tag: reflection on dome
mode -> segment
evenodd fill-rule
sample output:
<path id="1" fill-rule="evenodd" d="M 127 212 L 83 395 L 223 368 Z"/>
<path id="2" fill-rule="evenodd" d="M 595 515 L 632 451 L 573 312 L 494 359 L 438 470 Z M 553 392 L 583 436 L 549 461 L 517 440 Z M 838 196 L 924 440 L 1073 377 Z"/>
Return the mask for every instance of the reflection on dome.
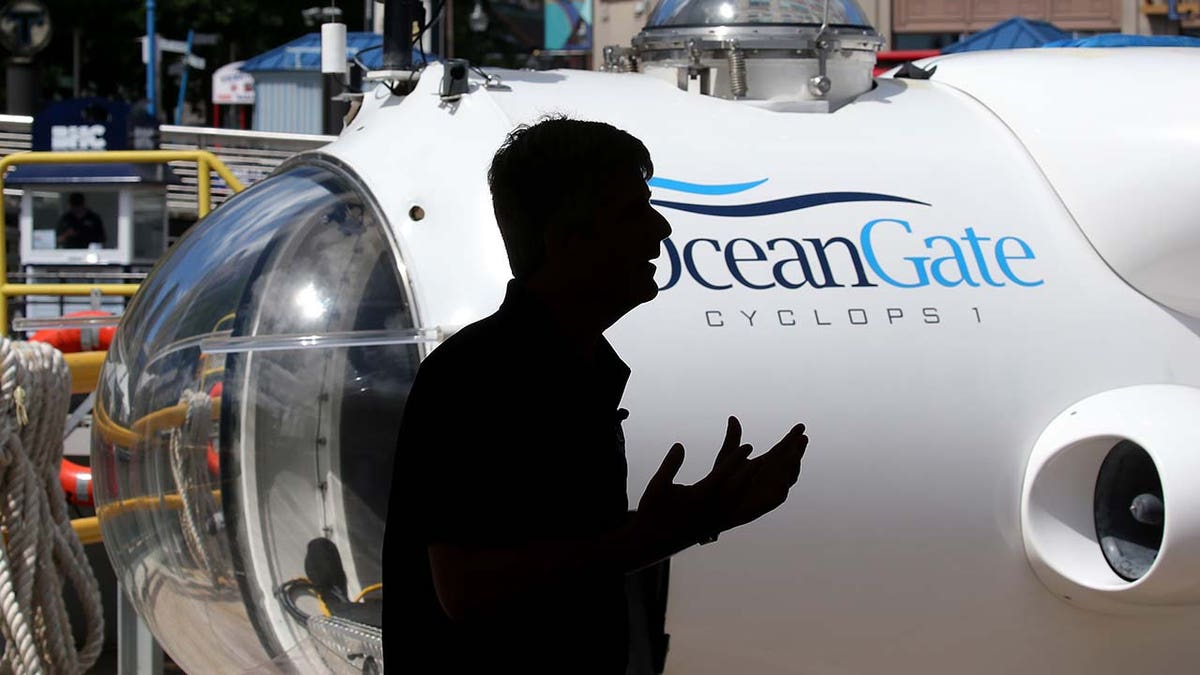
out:
<path id="1" fill-rule="evenodd" d="M 818 25 L 823 23 L 825 0 L 659 0 L 649 17 L 646 28 L 759 24 Z M 855 0 L 830 0 L 828 21 L 832 25 L 869 26 L 865 13 Z"/>
<path id="2" fill-rule="evenodd" d="M 884 39 L 868 24 L 864 12 L 854 0 L 796 0 L 659 0 L 645 28 L 632 40 L 630 49 L 610 48 L 605 50 L 605 69 L 620 71 L 635 70 L 676 85 L 681 90 L 728 99 L 779 112 L 833 112 L 873 88 L 873 66 Z"/>
<path id="3" fill-rule="evenodd" d="M 420 354 L 415 343 L 327 343 L 314 348 L 288 347 L 288 338 L 330 335 L 376 335 L 414 327 L 408 291 L 384 220 L 352 176 L 336 165 L 307 159 L 248 189 L 198 224 L 159 264 L 125 315 L 98 384 L 92 455 L 104 540 L 124 590 L 170 656 L 190 673 L 219 673 L 362 669 L 375 652 L 363 643 L 349 645 L 344 635 L 367 635 L 380 645 L 382 542 L 398 423 Z M 316 551 L 342 568 L 341 588 L 327 589 L 318 604 L 305 562 Z M 271 350 L 223 350 L 205 345 L 244 341 L 277 342 Z"/>

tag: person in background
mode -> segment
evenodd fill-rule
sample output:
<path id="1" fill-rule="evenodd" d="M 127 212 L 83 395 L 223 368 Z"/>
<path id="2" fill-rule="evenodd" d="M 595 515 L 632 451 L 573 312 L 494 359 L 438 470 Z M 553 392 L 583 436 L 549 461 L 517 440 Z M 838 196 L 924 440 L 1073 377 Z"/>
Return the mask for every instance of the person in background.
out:
<path id="1" fill-rule="evenodd" d="M 57 244 L 59 248 L 70 249 L 87 249 L 92 243 L 106 244 L 106 235 L 102 220 L 96 213 L 89 209 L 82 193 L 71 193 L 68 198 L 69 208 L 60 218 L 57 227 Z"/>

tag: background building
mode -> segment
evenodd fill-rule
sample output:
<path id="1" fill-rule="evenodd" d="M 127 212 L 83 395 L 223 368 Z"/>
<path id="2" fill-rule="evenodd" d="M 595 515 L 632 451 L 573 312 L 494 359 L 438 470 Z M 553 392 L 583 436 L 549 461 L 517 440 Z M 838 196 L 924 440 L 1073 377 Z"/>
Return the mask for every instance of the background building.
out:
<path id="1" fill-rule="evenodd" d="M 1200 33 L 1200 3 L 1183 1 L 1178 3 L 1179 19 L 1170 18 L 1167 0 L 859 0 L 869 19 L 886 40 L 884 49 L 925 49 L 938 48 L 954 43 L 965 35 L 981 30 L 1014 16 L 1047 21 L 1068 32 L 1086 35 L 1101 33 L 1154 34 Z M 640 31 L 654 3 L 646 0 L 595 0 L 594 21 L 593 65 L 602 64 L 602 48 L 607 45 L 628 45 L 631 37 Z"/>

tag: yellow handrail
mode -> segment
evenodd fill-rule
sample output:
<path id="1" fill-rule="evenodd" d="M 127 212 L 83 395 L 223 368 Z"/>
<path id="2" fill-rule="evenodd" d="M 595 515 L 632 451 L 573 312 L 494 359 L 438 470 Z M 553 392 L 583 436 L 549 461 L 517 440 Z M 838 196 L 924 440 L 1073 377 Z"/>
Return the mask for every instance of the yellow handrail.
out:
<path id="1" fill-rule="evenodd" d="M 138 288 L 138 284 L 85 284 L 55 283 L 37 283 L 15 284 L 5 283 L 1 291 L 5 298 L 12 296 L 47 295 L 76 296 L 89 296 L 94 289 L 104 295 L 116 295 L 131 296 L 135 294 Z"/>
<path id="2" fill-rule="evenodd" d="M 177 493 L 168 493 L 159 495 L 146 495 L 118 500 L 97 508 L 97 517 L 101 519 L 112 518 L 131 511 L 151 509 L 179 509 L 183 507 L 182 497 Z M 221 497 L 221 489 L 209 489 L 213 498 L 219 501 Z"/>
<path id="3" fill-rule="evenodd" d="M 71 524 L 73 529 L 84 545 L 88 545 L 102 542 L 102 537 L 99 519 L 95 516 L 87 517 L 72 519 Z"/>
<path id="4" fill-rule="evenodd" d="M 127 151 L 43 152 L 27 152 L 15 153 L 0 159 L 0 195 L 4 185 L 3 177 L 9 167 L 21 164 L 165 163 L 175 161 L 196 162 L 198 170 L 198 213 L 202 218 L 211 211 L 211 171 L 215 171 L 235 193 L 244 190 L 243 184 L 217 156 L 206 150 L 131 150 Z M 8 324 L 8 297 L 37 295 L 86 296 L 97 290 L 104 295 L 135 295 L 138 284 L 8 284 L 6 251 L 4 238 L 0 236 L 0 325 L 6 333 Z M 0 232 L 4 231 L 5 226 L 3 209 L 0 209 Z"/>
<path id="5" fill-rule="evenodd" d="M 105 359 L 107 352 L 101 351 L 88 351 L 84 352 L 64 354 L 64 358 L 71 373 L 71 394 L 86 394 L 91 392 L 95 389 L 99 379 L 99 373 Z"/>
<path id="6" fill-rule="evenodd" d="M 179 427 L 183 423 L 188 409 L 185 404 L 177 404 L 157 410 L 133 422 L 131 429 L 122 427 L 108 417 L 101 403 L 98 399 L 93 409 L 93 424 L 98 430 L 102 439 L 131 449 L 140 441 L 158 432 Z M 211 398 L 211 417 L 218 420 L 220 414 L 221 396 Z"/>
<path id="7" fill-rule="evenodd" d="M 98 391 L 93 408 L 93 415 L 92 424 L 97 430 L 102 440 L 129 448 L 133 447 L 139 441 L 139 436 L 131 430 L 118 425 L 108 417 Z"/>
<path id="8" fill-rule="evenodd" d="M 146 438 L 160 431 L 181 427 L 186 417 L 189 407 L 185 404 L 178 404 L 157 410 L 135 421 L 130 429 L 138 438 Z M 211 419 L 218 419 L 220 414 L 221 400 L 220 396 L 210 398 Z"/>

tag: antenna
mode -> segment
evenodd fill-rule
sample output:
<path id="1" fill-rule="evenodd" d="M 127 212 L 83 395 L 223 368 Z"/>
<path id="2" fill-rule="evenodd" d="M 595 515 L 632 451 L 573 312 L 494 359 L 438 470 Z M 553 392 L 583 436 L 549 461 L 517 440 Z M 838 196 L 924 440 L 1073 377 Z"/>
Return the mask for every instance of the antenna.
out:
<path id="1" fill-rule="evenodd" d="M 384 30 L 382 70 L 387 71 L 410 70 L 412 65 L 412 50 L 411 37 L 413 17 L 411 11 L 411 0 L 384 0 Z"/>
<path id="2" fill-rule="evenodd" d="M 420 21 L 424 27 L 423 6 L 416 0 L 382 0 L 384 4 L 382 58 L 381 69 L 366 73 L 363 77 L 363 81 L 383 81 L 394 95 L 404 95 L 410 92 L 419 78 L 419 72 L 413 69 L 412 56 L 413 34 L 412 30 L 414 21 Z"/>
<path id="3" fill-rule="evenodd" d="M 811 77 L 807 82 L 810 93 L 817 98 L 823 98 L 831 89 L 832 84 L 826 73 L 827 60 L 831 49 L 828 30 L 829 26 L 829 9 L 831 0 L 824 0 L 822 24 L 815 38 L 815 47 L 818 63 L 818 75 Z"/>

